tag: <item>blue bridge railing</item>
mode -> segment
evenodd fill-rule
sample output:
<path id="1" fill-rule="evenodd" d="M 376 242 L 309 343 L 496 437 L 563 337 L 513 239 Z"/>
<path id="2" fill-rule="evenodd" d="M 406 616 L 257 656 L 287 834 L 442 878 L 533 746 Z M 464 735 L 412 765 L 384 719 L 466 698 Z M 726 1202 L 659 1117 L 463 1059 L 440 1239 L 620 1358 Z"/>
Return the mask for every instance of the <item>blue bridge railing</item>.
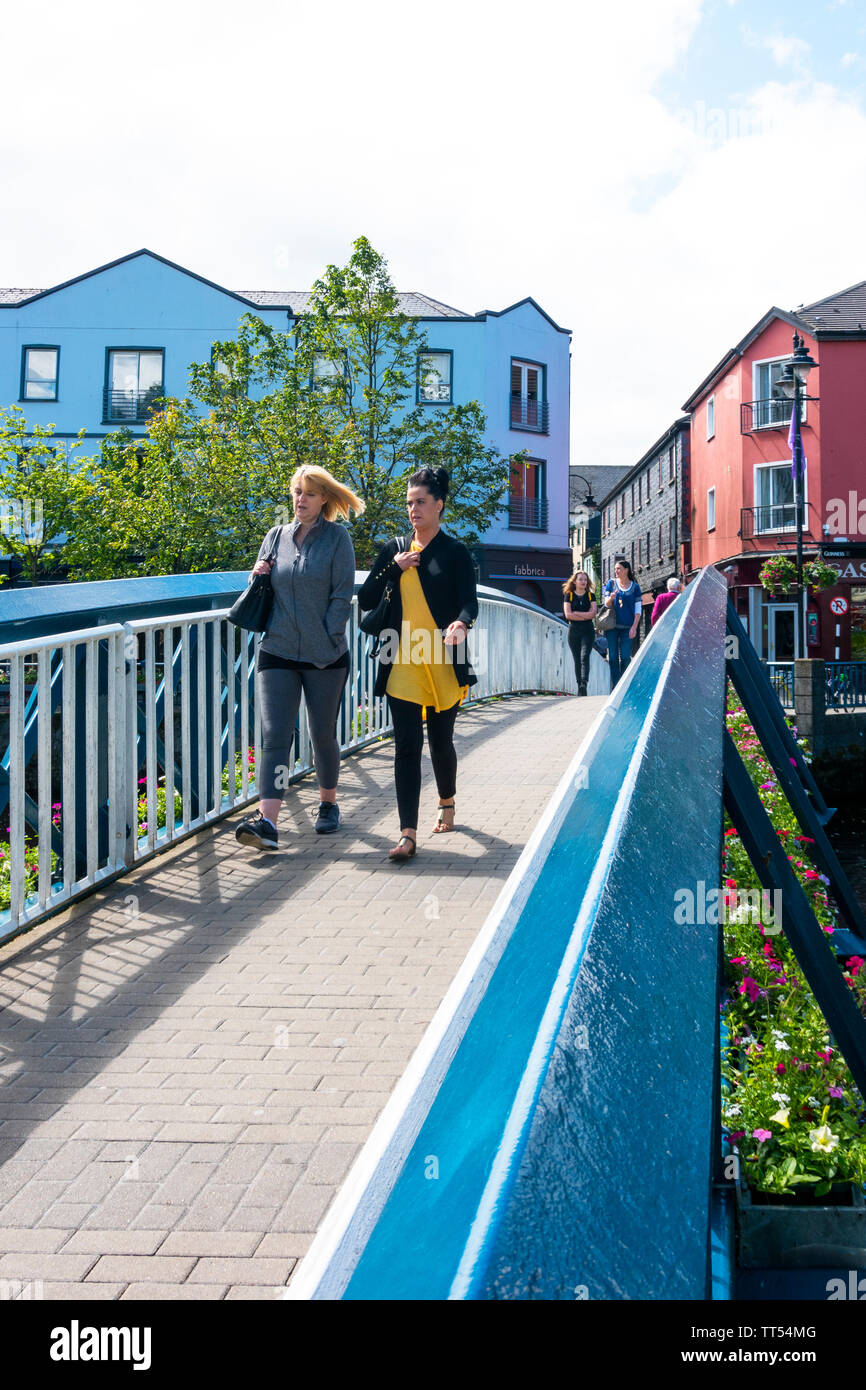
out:
<path id="1" fill-rule="evenodd" d="M 708 569 L 652 630 L 580 747 L 461 970 L 288 1290 L 292 1299 L 703 1299 L 711 1292 L 712 1186 L 718 1143 L 717 1114 L 719 947 L 717 927 L 675 923 L 674 893 L 719 882 L 722 811 L 726 589 L 723 577 Z"/>

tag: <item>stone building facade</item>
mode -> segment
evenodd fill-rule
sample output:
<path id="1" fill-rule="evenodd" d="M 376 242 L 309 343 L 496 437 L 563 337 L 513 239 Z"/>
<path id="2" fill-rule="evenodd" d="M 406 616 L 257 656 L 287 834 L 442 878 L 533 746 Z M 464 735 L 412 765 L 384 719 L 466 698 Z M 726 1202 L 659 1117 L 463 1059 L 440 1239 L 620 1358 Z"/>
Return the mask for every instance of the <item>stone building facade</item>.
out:
<path id="1" fill-rule="evenodd" d="M 669 578 L 675 576 L 681 579 L 690 567 L 690 416 L 677 419 L 601 501 L 602 531 L 602 582 L 613 577 L 615 558 L 621 554 L 627 558 L 643 593 L 644 613 L 641 630 L 647 633 L 652 605 L 656 596 L 665 590 Z"/>

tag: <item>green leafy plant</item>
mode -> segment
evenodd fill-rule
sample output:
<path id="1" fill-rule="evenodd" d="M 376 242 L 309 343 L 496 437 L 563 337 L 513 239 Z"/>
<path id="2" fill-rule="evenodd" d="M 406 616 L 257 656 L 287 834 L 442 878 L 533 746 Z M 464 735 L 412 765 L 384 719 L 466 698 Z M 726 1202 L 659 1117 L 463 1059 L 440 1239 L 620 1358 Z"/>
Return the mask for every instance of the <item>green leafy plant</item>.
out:
<path id="1" fill-rule="evenodd" d="M 782 554 L 768 557 L 759 572 L 759 582 L 766 591 L 778 596 L 786 594 L 796 579 L 796 566 L 793 560 L 787 555 Z"/>
<path id="2" fill-rule="evenodd" d="M 832 587 L 839 582 L 839 574 L 833 567 L 820 560 L 807 561 L 803 567 L 804 581 L 812 590 L 819 591 Z"/>
<path id="3" fill-rule="evenodd" d="M 782 1193 L 807 1185 L 820 1197 L 837 1181 L 866 1182 L 866 1108 L 790 946 L 762 895 L 759 881 L 735 828 L 726 824 L 723 858 L 724 885 L 730 896 L 724 931 L 727 991 L 723 1017 L 729 1040 L 723 1054 L 723 1120 L 728 1144 L 737 1148 L 746 1182 L 758 1191 Z M 836 910 L 828 895 L 828 879 L 817 870 L 809 855 L 810 838 L 803 835 L 741 705 L 729 692 L 727 726 L 821 927 L 831 938 L 836 926 Z M 840 973 L 866 1013 L 866 961 L 855 955 L 840 963 Z M 753 900 L 762 904 L 759 911 L 729 905 Z"/>

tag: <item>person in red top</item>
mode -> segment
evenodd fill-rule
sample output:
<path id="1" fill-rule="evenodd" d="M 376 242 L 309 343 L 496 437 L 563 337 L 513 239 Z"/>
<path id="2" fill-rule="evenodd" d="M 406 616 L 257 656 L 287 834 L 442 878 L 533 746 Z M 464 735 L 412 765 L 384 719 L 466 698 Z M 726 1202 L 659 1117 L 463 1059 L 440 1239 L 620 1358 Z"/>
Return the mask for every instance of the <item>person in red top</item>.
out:
<path id="1" fill-rule="evenodd" d="M 682 588 L 681 581 L 676 578 L 670 578 L 667 582 L 667 591 L 660 594 L 656 597 L 651 614 L 651 626 L 655 625 L 658 620 L 666 610 L 678 597 Z"/>

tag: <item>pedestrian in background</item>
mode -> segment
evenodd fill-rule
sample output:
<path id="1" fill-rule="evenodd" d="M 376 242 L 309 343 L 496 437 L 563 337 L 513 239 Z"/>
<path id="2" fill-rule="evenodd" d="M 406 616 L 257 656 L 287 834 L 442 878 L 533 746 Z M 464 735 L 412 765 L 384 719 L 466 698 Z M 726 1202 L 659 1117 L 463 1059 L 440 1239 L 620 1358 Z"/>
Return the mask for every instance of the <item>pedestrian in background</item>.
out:
<path id="1" fill-rule="evenodd" d="M 579 696 L 586 696 L 590 665 L 590 655 L 595 641 L 594 620 L 597 610 L 597 602 L 591 589 L 588 574 L 583 571 L 576 571 L 563 586 L 564 603 L 563 610 L 568 626 L 568 641 L 574 663 Z"/>
<path id="2" fill-rule="evenodd" d="M 682 589 L 681 581 L 675 577 L 670 577 L 667 582 L 667 590 L 656 597 L 651 614 L 651 626 L 654 626 L 660 617 L 679 595 Z"/>
<path id="3" fill-rule="evenodd" d="M 636 638 L 642 607 L 642 594 L 640 586 L 635 581 L 629 561 L 624 557 L 617 557 L 614 566 L 615 578 L 607 582 L 603 590 L 605 606 L 614 609 L 616 617 L 616 626 L 605 631 L 608 642 L 608 655 L 612 691 L 629 663 L 632 641 Z"/>

